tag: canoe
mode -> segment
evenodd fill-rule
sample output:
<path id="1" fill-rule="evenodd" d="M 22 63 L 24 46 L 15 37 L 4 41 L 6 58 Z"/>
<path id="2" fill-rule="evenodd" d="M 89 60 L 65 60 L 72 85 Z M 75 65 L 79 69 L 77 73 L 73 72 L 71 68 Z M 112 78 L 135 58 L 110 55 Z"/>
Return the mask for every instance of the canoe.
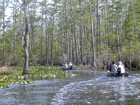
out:
<path id="1" fill-rule="evenodd" d="M 109 72 L 107 75 L 107 76 L 112 77 L 128 77 L 129 75 L 129 73 L 128 72 L 124 73 L 120 73 L 118 76 L 118 73 Z"/>
<path id="2" fill-rule="evenodd" d="M 70 68 L 62 67 L 62 70 L 75 70 L 75 68 Z"/>

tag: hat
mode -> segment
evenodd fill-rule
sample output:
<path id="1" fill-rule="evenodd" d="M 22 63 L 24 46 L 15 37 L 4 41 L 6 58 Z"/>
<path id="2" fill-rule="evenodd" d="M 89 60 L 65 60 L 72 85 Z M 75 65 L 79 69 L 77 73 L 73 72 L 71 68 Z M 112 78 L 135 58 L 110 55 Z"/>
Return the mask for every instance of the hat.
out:
<path id="1" fill-rule="evenodd" d="M 120 65 L 123 63 L 120 61 L 117 63 Z"/>

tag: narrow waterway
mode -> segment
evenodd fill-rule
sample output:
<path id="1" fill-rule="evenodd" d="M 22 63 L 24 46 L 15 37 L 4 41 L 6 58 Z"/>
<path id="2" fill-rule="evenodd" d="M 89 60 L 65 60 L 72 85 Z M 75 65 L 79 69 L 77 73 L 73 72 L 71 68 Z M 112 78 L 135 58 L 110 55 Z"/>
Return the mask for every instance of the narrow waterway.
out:
<path id="1" fill-rule="evenodd" d="M 139 105 L 140 101 L 140 73 L 131 72 L 129 77 L 107 77 L 105 71 L 97 70 L 74 70 L 72 71 L 68 71 L 67 73 L 69 74 L 68 77 L 59 79 L 39 80 L 36 80 L 34 83 L 25 85 L 13 84 L 15 85 L 10 85 L 10 88 L 4 89 L 0 89 L 0 105 Z"/>

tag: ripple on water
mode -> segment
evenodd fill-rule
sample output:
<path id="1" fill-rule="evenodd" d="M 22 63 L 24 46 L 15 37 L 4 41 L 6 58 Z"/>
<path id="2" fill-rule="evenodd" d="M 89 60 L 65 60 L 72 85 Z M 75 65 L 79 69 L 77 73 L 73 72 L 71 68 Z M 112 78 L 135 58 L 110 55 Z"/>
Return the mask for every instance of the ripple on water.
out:
<path id="1" fill-rule="evenodd" d="M 110 102 L 113 103 L 121 101 L 122 102 L 126 101 L 126 97 L 129 96 L 133 96 L 140 93 L 140 90 L 132 83 L 139 82 L 140 82 L 140 78 L 113 78 L 103 77 L 103 76 L 99 78 L 94 78 L 90 80 L 87 81 L 73 82 L 67 85 L 66 85 L 62 88 L 60 90 L 55 96 L 52 100 L 54 101 L 50 104 L 52 105 L 56 105 L 57 102 L 57 105 L 73 104 L 75 103 L 74 99 L 75 101 L 76 99 L 76 103 L 81 103 L 81 104 L 82 105 L 82 103 L 90 104 L 94 104 L 92 103 L 99 104 L 101 101 L 101 103 L 105 103 L 106 100 L 106 104 Z M 140 99 L 140 96 L 138 96 L 137 99 Z"/>

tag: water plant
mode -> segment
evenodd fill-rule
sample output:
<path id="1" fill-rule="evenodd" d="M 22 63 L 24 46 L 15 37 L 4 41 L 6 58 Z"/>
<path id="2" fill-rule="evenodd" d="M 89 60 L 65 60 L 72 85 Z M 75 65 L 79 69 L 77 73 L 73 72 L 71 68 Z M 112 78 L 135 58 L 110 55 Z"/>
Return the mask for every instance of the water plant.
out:
<path id="1" fill-rule="evenodd" d="M 10 73 L 6 74 L 4 71 L 4 73 L 0 73 L 1 74 L 0 77 L 0 88 L 8 88 L 8 85 L 11 84 L 27 84 L 32 83 L 35 81 L 33 80 L 42 79 L 48 79 L 57 78 L 61 78 L 66 76 L 66 73 L 60 70 L 62 69 L 58 66 L 31 66 L 30 68 L 29 66 L 30 72 L 30 74 L 28 75 L 22 75 L 22 69 L 24 68 L 20 67 L 9 67 L 12 69 Z"/>

